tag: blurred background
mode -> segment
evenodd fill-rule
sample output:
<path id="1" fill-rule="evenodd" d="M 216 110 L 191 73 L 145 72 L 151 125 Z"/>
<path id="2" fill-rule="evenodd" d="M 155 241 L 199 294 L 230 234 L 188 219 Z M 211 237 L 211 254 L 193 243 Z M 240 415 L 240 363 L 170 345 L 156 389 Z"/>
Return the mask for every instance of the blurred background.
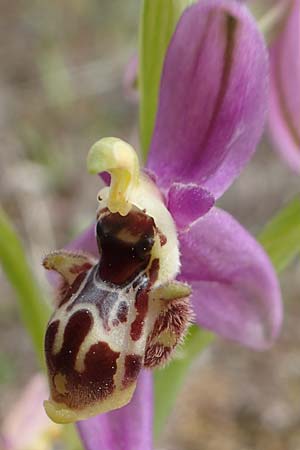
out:
<path id="1" fill-rule="evenodd" d="M 0 86 L 0 203 L 11 219 L 22 238 L 32 267 L 44 290 L 48 288 L 41 265 L 41 258 L 50 251 L 61 247 L 89 224 L 94 217 L 99 180 L 87 174 L 85 160 L 88 149 L 100 137 L 117 136 L 137 145 L 137 106 L 125 96 L 123 83 L 125 70 L 129 61 L 136 52 L 140 1 L 81 0 L 41 2 L 30 0 L 17 2 L 2 0 L 0 20 L 1 53 Z M 255 353 L 219 339 L 196 361 L 177 400 L 175 409 L 157 448 L 170 450 L 300 450 L 300 264 L 299 259 L 281 277 L 285 308 L 285 319 L 281 338 L 270 352 Z M 220 205 L 231 213 L 254 234 L 259 232 L 268 219 L 299 191 L 299 178 L 291 173 L 272 150 L 265 137 L 255 157 L 239 179 L 221 200 Z M 37 370 L 37 365 L 30 341 L 20 321 L 15 295 L 0 268 L 1 297 L 0 302 L 0 420 L 5 417 L 10 406 L 18 399 L 23 388 Z"/>

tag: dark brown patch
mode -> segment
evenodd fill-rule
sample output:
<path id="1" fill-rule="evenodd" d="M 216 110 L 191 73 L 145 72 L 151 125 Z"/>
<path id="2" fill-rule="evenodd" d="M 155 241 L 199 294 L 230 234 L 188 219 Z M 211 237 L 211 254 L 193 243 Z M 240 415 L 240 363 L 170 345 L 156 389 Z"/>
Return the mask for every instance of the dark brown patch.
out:
<path id="1" fill-rule="evenodd" d="M 143 327 L 148 309 L 149 291 L 154 282 L 157 280 L 159 269 L 159 261 L 156 257 L 152 262 L 150 267 L 147 281 L 146 277 L 143 283 L 138 290 L 136 296 L 135 304 L 136 312 L 136 317 L 134 321 L 131 325 L 130 337 L 136 342 L 141 336 Z"/>
<path id="2" fill-rule="evenodd" d="M 158 229 L 158 233 L 160 241 L 160 244 L 163 248 L 164 244 L 165 246 L 167 242 L 167 238 L 166 235 L 165 235 L 159 230 Z"/>
<path id="3" fill-rule="evenodd" d="M 117 213 L 106 214 L 97 221 L 97 240 L 101 257 L 99 265 L 99 276 L 104 281 L 113 283 L 119 285 L 123 285 L 130 282 L 142 271 L 148 266 L 154 241 L 155 224 L 153 219 L 136 208 L 133 208 L 125 217 Z M 126 239 L 127 234 L 130 238 Z"/>
<path id="4" fill-rule="evenodd" d="M 48 331 L 51 327 L 52 323 L 49 327 L 46 334 L 45 346 L 48 368 L 63 373 L 69 373 L 73 368 L 80 346 L 88 333 L 93 323 L 93 318 L 91 314 L 88 310 L 79 310 L 71 316 L 64 331 L 63 344 L 60 352 L 56 355 L 48 351 L 46 345 L 47 345 Z M 50 335 L 51 337 L 51 330 Z"/>
<path id="5" fill-rule="evenodd" d="M 127 321 L 128 311 L 129 310 L 128 305 L 125 301 L 121 301 L 118 307 L 117 316 L 118 320 L 122 323 L 126 322 Z"/>
<path id="6" fill-rule="evenodd" d="M 136 313 L 136 317 L 131 326 L 130 335 L 133 341 L 137 341 L 141 336 L 143 327 L 148 309 L 148 299 L 149 301 L 148 287 L 144 288 L 139 288 L 136 297 L 135 303 Z"/>
<path id="7" fill-rule="evenodd" d="M 45 339 L 45 345 L 44 343 L 45 348 L 45 352 L 46 356 L 52 354 L 53 346 L 58 329 L 59 324 L 59 320 L 56 320 L 48 325 L 46 332 Z"/>
<path id="8" fill-rule="evenodd" d="M 92 266 L 92 264 L 87 262 L 84 262 L 86 263 L 80 265 L 76 264 L 73 265 L 70 269 L 70 273 L 74 274 L 78 274 L 82 272 L 87 272 Z"/>
<path id="9" fill-rule="evenodd" d="M 124 377 L 122 383 L 124 388 L 125 387 L 126 387 L 135 381 L 136 381 L 138 375 L 141 369 L 142 365 L 142 357 L 138 355 L 132 354 L 128 355 L 126 355 L 125 360 L 125 372 Z"/>
<path id="10" fill-rule="evenodd" d="M 159 263 L 159 259 L 157 258 L 152 261 L 149 271 L 149 276 L 150 284 L 153 285 L 156 280 L 157 280 L 160 266 Z"/>
<path id="11" fill-rule="evenodd" d="M 61 298 L 59 304 L 59 308 L 63 305 L 78 291 L 86 276 L 86 272 L 81 272 L 76 278 L 72 284 L 70 285 L 64 283 L 63 287 L 61 291 Z"/>
<path id="12" fill-rule="evenodd" d="M 82 379 L 87 387 L 92 392 L 89 394 L 101 399 L 112 393 L 114 386 L 113 377 L 117 370 L 117 360 L 120 354 L 119 352 L 114 352 L 106 342 L 99 342 L 91 347 L 85 358 L 85 370 Z"/>
<path id="13" fill-rule="evenodd" d="M 48 369 L 51 386 L 52 399 L 59 403 L 65 403 L 68 407 L 76 409 L 81 409 L 93 403 L 104 399 L 113 392 L 114 387 L 113 377 L 117 369 L 117 360 L 119 356 L 119 352 L 112 351 L 106 342 L 99 342 L 91 346 L 86 355 L 84 361 L 84 369 L 82 373 L 75 370 L 75 366 L 76 360 L 80 346 L 92 326 L 93 320 L 91 313 L 87 310 L 80 310 L 72 315 L 66 327 L 64 335 L 63 346 L 58 354 L 53 355 L 52 350 L 55 335 L 57 331 L 58 323 L 53 322 L 48 328 L 45 341 L 45 345 Z M 55 385 L 55 377 L 58 375 L 64 379 L 64 388 L 62 392 L 58 392 Z"/>

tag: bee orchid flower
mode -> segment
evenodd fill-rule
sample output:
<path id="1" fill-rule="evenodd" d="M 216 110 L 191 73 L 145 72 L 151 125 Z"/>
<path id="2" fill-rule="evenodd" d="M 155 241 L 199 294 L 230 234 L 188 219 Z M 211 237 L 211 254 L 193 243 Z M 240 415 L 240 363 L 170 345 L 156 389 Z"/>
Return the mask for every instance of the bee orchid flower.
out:
<path id="1" fill-rule="evenodd" d="M 79 236 L 67 249 L 50 253 L 44 260 L 45 268 L 59 272 L 63 280 L 58 294 L 56 309 L 48 325 L 45 341 L 45 349 L 50 387 L 50 400 L 45 403 L 47 414 L 57 422 L 79 421 L 78 428 L 86 449 L 152 449 L 152 391 L 151 368 L 165 364 L 184 336 L 191 321 L 222 336 L 254 349 L 262 350 L 268 348 L 277 336 L 281 325 L 282 313 L 280 290 L 272 265 L 261 246 L 231 215 L 216 207 L 215 203 L 239 174 L 252 155 L 263 131 L 268 93 L 268 59 L 264 43 L 254 21 L 242 4 L 224 0 L 202 0 L 187 9 L 180 19 L 166 53 L 162 75 L 156 121 L 146 166 L 142 171 L 134 148 L 117 138 L 104 138 L 94 145 L 88 154 L 88 168 L 92 173 L 109 172 L 111 176 L 110 184 L 99 191 L 96 224 Z"/>

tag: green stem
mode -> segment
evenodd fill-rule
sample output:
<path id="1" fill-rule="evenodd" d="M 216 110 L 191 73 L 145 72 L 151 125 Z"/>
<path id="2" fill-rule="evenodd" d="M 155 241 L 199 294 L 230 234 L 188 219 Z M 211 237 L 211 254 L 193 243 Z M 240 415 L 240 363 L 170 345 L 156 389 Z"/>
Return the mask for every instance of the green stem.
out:
<path id="1" fill-rule="evenodd" d="M 35 349 L 40 361 L 43 366 L 43 339 L 46 326 L 50 313 L 50 306 L 44 301 L 44 296 L 35 279 L 29 264 L 26 258 L 24 249 L 21 242 L 3 209 L 0 206 L 0 262 L 6 275 L 16 292 L 20 310 L 23 321 L 32 339 Z"/>
<path id="2" fill-rule="evenodd" d="M 300 251 L 300 197 L 298 194 L 291 202 L 278 212 L 264 228 L 257 238 L 269 256 L 278 274 L 285 269 L 293 260 Z"/>
<path id="3" fill-rule="evenodd" d="M 198 326 L 194 325 L 190 327 L 188 335 L 184 343 L 180 349 L 176 357 L 165 368 L 155 370 L 154 375 L 155 390 L 154 399 L 155 408 L 154 421 L 154 436 L 157 438 L 162 430 L 169 415 L 172 409 L 177 395 L 182 385 L 187 372 L 195 358 L 214 339 L 214 335 L 205 330 L 200 329 Z"/>

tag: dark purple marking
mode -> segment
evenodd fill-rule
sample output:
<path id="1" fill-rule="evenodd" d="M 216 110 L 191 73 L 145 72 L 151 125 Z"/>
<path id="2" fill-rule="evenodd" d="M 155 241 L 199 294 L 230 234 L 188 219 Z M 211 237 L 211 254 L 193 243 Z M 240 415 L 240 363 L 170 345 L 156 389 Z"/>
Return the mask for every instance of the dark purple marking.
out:
<path id="1" fill-rule="evenodd" d="M 129 308 L 127 303 L 125 301 L 121 301 L 118 307 L 117 313 L 117 317 L 120 322 L 123 323 L 127 321 L 128 312 Z"/>
<path id="2" fill-rule="evenodd" d="M 99 174 L 101 179 L 102 179 L 104 183 L 108 186 L 111 184 L 111 177 L 110 173 L 109 173 L 105 171 Z"/>
<path id="3" fill-rule="evenodd" d="M 226 43 L 224 55 L 224 61 L 222 75 L 220 80 L 219 91 L 216 97 L 214 109 L 211 115 L 210 121 L 205 135 L 202 142 L 201 147 L 206 149 L 207 143 L 215 127 L 215 123 L 217 119 L 224 101 L 226 94 L 228 90 L 228 86 L 230 82 L 230 75 L 232 70 L 236 36 L 237 32 L 238 24 L 237 18 L 229 14 L 225 14 L 224 17 L 225 23 L 222 23 L 222 28 L 225 27 L 225 35 Z"/>
<path id="4" fill-rule="evenodd" d="M 129 354 L 131 355 L 126 355 L 125 360 L 125 373 L 122 382 L 123 387 L 126 387 L 133 383 L 137 378 L 142 366 L 142 357 L 138 355 L 134 354 Z"/>
<path id="5" fill-rule="evenodd" d="M 140 209 L 134 208 L 126 216 L 122 216 L 118 213 L 110 213 L 100 217 L 97 223 L 97 238 L 99 249 L 101 256 L 99 264 L 99 276 L 101 280 L 118 285 L 125 285 L 132 281 L 141 271 L 145 270 L 149 263 L 154 242 L 155 224 L 153 218 L 143 213 Z"/>

